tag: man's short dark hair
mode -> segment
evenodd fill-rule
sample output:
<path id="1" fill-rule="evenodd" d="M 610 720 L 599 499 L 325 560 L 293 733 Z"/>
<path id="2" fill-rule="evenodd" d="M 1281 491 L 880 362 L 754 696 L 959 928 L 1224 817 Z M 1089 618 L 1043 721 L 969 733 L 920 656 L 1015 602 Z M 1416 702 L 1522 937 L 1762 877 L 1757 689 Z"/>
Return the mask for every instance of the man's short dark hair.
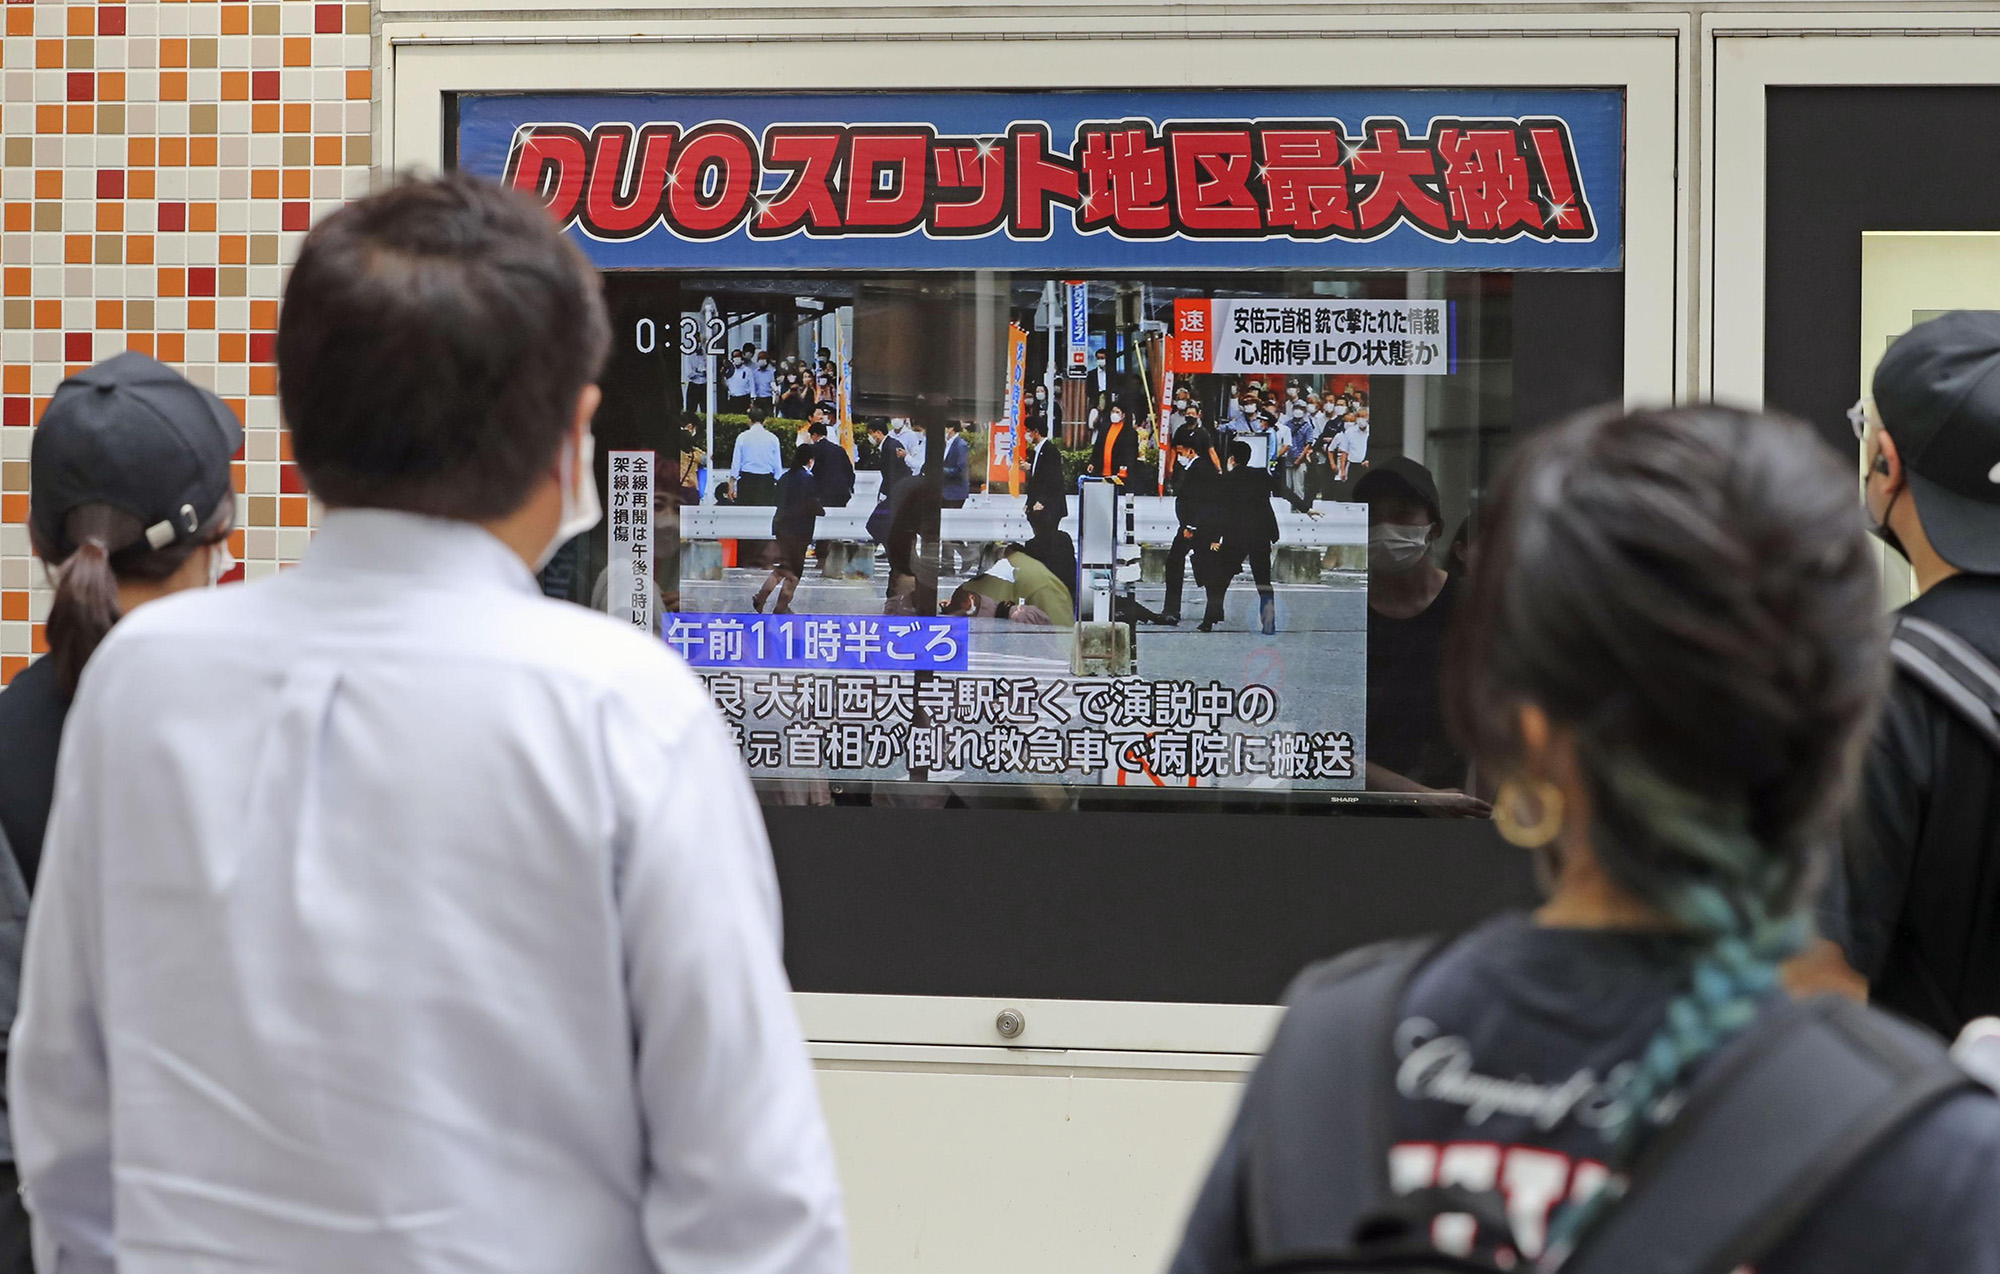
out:
<path id="1" fill-rule="evenodd" d="M 825 422 L 815 419 L 809 423 L 807 432 L 812 438 L 825 438 L 828 433 L 828 427 Z"/>
<path id="2" fill-rule="evenodd" d="M 465 520 L 484 520 L 512 514 L 551 465 L 583 389 L 597 378 L 609 348 L 609 328 L 596 272 L 530 197 L 464 173 L 397 183 L 330 215 L 307 235 L 286 287 L 276 344 L 281 404 L 297 461 L 311 489 L 327 504 L 387 508 Z"/>
<path id="3" fill-rule="evenodd" d="M 753 404 L 747 408 L 746 416 L 751 424 L 760 424 L 767 419 L 768 414 L 762 406 L 757 404 Z"/>
<path id="4" fill-rule="evenodd" d="M 1040 435 L 1044 437 L 1048 436 L 1049 430 L 1048 425 L 1045 420 L 1039 417 L 1028 419 L 1024 426 L 1026 431 Z"/>

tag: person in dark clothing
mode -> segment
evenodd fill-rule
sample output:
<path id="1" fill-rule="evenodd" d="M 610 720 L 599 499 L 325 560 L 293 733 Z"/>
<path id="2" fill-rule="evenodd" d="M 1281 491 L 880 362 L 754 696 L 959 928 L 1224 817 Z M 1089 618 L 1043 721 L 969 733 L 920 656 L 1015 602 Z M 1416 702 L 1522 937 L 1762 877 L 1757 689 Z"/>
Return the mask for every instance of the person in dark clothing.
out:
<path id="1" fill-rule="evenodd" d="M 962 423 L 956 420 L 946 421 L 947 436 L 942 458 L 942 499 L 944 508 L 955 509 L 963 507 L 970 493 L 970 446 L 964 437 Z"/>
<path id="2" fill-rule="evenodd" d="M 854 465 L 845 448 L 829 438 L 829 423 L 822 415 L 816 414 L 808 428 L 809 444 L 814 456 L 813 471 L 815 484 L 825 505 L 829 508 L 843 508 L 852 498 L 855 485 Z"/>
<path id="3" fill-rule="evenodd" d="M 1502 835 L 1533 855 L 1549 898 L 1532 916 L 1505 915 L 1444 946 L 1419 967 L 1392 1008 L 1396 1056 L 1383 1091 L 1352 1091 L 1366 1080 L 1298 1047 L 1331 975 L 1303 979 L 1195 1206 L 1171 1274 L 1227 1274 L 1271 1242 L 1266 1203 L 1283 1183 L 1245 1173 L 1274 1123 L 1302 1114 L 1262 1101 L 1272 1078 L 1320 1066 L 1329 1105 L 1367 1101 L 1385 1124 L 1387 1164 L 1367 1165 L 1401 1195 L 1440 1186 L 1470 1193 L 1487 1218 L 1452 1229 L 1452 1250 L 1505 1252 L 1521 1268 L 1555 1269 L 1619 1209 L 1635 1165 L 1671 1147 L 1676 1118 L 1735 1077 L 1729 1048 L 1798 1013 L 1779 986 L 1778 966 L 1809 932 L 1809 887 L 1854 786 L 1856 759 L 1881 697 L 1885 657 L 1874 560 L 1854 513 L 1852 479 L 1803 424 L 1745 412 L 1708 407 L 1586 417 L 1529 436 L 1502 478 L 1451 655 L 1447 702 L 1455 733 L 1502 783 L 1495 805 Z M 2000 1101 L 1977 1087 L 1957 1089 L 1896 1128 L 1749 1258 L 1759 1274 L 2000 1273 Z M 1637 1181 L 1637 1189 L 1692 1189 L 1693 1164 Z M 1876 1024 L 1944 1068 L 1944 1049 L 1886 1021 Z M 1444 1246 L 1443 1230 L 1418 1223 L 1412 1237 Z"/>
<path id="4" fill-rule="evenodd" d="M 1227 470 L 1217 481 L 1217 527 L 1202 531 L 1214 556 L 1206 582 L 1207 606 L 1199 631 L 1208 632 L 1224 619 L 1226 593 L 1231 581 L 1248 561 L 1258 593 L 1261 631 L 1266 635 L 1276 634 L 1275 592 L 1272 584 L 1271 551 L 1280 534 L 1271 500 L 1275 496 L 1316 520 L 1321 516 L 1303 498 L 1291 492 L 1267 470 L 1251 464 L 1252 448 L 1248 442 L 1236 438 L 1228 444 Z"/>
<path id="5" fill-rule="evenodd" d="M 901 441 L 887 431 L 886 424 L 878 419 L 866 427 L 875 451 L 876 466 L 882 475 L 876 505 L 868 521 L 868 530 L 877 543 L 887 544 L 889 529 L 900 503 L 899 489 L 914 476 L 907 462 L 907 453 Z"/>
<path id="6" fill-rule="evenodd" d="M 1078 588 L 1076 551 L 1072 538 L 1058 526 L 1036 534 L 1021 546 L 1023 551 L 1046 567 L 1070 592 L 1073 603 L 1077 598 Z"/>
<path id="7" fill-rule="evenodd" d="M 1183 424 L 1173 437 L 1176 465 L 1173 480 L 1176 513 L 1179 525 L 1167 556 L 1165 605 L 1158 622 L 1170 626 L 1179 624 L 1188 558 L 1204 545 L 1203 530 L 1221 525 L 1224 514 L 1222 477 L 1213 460 L 1214 443 L 1198 424 Z"/>
<path id="8" fill-rule="evenodd" d="M 813 475 L 815 452 L 810 446 L 795 449 L 787 470 L 778 483 L 772 527 L 776 548 L 775 564 L 766 581 L 752 599 L 753 608 L 761 613 L 766 600 L 775 587 L 779 594 L 773 614 L 789 614 L 791 601 L 804 572 L 805 553 L 813 537 L 817 518 L 826 512 L 817 490 Z"/>
<path id="9" fill-rule="evenodd" d="M 1867 984 L 1871 1000 L 1952 1036 L 1972 1017 L 2000 1013 L 2000 757 L 1963 714 L 1900 667 L 1865 767 L 1861 811 L 1848 832 L 1832 905 L 1823 905 L 1823 925 Z M 1872 410 L 1857 404 L 1869 522 L 1911 566 L 1919 595 L 1899 612 L 1899 621 L 1932 624 L 1991 665 L 2000 665 L 2000 484 L 2000 316 L 1993 312 L 1955 312 L 1917 326 L 1893 343 L 1874 374 Z"/>
<path id="10" fill-rule="evenodd" d="M 1131 482 L 1138 468 L 1139 444 L 1137 431 L 1128 420 L 1122 406 L 1113 401 L 1107 408 L 1096 413 L 1096 426 L 1090 444 L 1090 457 L 1086 471 L 1089 475 L 1110 480 L 1123 489 Z"/>
<path id="11" fill-rule="evenodd" d="M 803 381 L 797 369 L 785 374 L 777 401 L 776 411 L 780 418 L 795 420 L 806 418 L 812 410 L 814 403 L 814 393 Z"/>
<path id="12" fill-rule="evenodd" d="M 11 851 L 0 863 L 0 1036 L 13 1022 L 29 895 L 36 881 L 54 792 L 58 749 L 72 697 L 91 654 L 122 615 L 161 597 L 219 581 L 233 567 L 227 543 L 235 521 L 230 462 L 244 435 L 224 402 L 143 354 L 127 352 L 78 373 L 59 385 L 35 432 L 31 465 L 30 544 L 55 577 L 56 591 L 46 624 L 49 653 L 17 675 L 0 695 L 0 839 Z M 16 1184 L 11 1133 L 0 1118 L 0 1274 L 32 1274 L 26 1216 Z"/>
<path id="13" fill-rule="evenodd" d="M 853 461 L 845 448 L 829 437 L 831 413 L 815 409 L 808 427 L 809 441 L 804 449 L 810 450 L 813 457 L 813 480 L 821 502 L 828 509 L 845 507 L 852 500 L 855 487 L 855 470 Z M 817 542 L 815 553 L 823 577 L 827 574 L 832 541 Z"/>
<path id="14" fill-rule="evenodd" d="M 1066 501 L 1070 488 L 1060 451 L 1049 438 L 1049 428 L 1046 418 L 1030 417 L 1024 428 L 1029 450 L 1029 468 L 1025 485 L 1026 515 L 1037 537 L 1058 529 L 1067 512 Z"/>
<path id="15" fill-rule="evenodd" d="M 1439 687 L 1446 633 L 1458 602 L 1459 586 L 1436 561 L 1433 549 L 1444 528 L 1435 483 L 1426 467 L 1397 455 L 1383 460 L 1354 485 L 1352 499 L 1369 507 L 1367 770 L 1370 789 L 1421 793 L 1462 789 L 1466 781 L 1467 759 L 1450 740 L 1444 724 Z"/>

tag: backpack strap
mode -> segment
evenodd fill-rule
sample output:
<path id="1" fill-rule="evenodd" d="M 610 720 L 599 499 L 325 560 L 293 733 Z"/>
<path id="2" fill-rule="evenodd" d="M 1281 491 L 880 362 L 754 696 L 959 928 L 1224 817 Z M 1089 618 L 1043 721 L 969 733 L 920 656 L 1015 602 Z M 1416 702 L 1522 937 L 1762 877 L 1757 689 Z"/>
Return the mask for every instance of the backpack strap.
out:
<path id="1" fill-rule="evenodd" d="M 2000 753 L 2000 668 L 1957 635 L 1935 623 L 1908 615 L 1899 619 L 1891 639 L 1890 652 L 1898 668 L 1946 704 L 1995 750 Z"/>
<path id="2" fill-rule="evenodd" d="M 1899 1129 L 1953 1095 L 1981 1086 L 1950 1060 L 1942 1044 L 1913 1027 L 1834 996 L 1803 1003 L 1780 1002 L 1699 1081 L 1685 1108 L 1655 1139 L 1636 1164 L 1626 1198 L 1610 1210 L 1562 1269 L 1567 1274 L 1725 1274 L 1760 1258 L 1790 1234 L 1833 1186 Z"/>
<path id="3" fill-rule="evenodd" d="M 1418 969 L 1442 944 L 1435 938 L 1386 943 L 1357 950 L 1303 972 L 1285 996 L 1289 1007 L 1246 1100 L 1256 1101 L 1247 1150 L 1245 1207 L 1252 1257 L 1260 1263 L 1351 1248 L 1358 1223 L 1389 1208 L 1394 1201 L 1388 1177 L 1395 1058 L 1393 1039 L 1406 989 Z"/>

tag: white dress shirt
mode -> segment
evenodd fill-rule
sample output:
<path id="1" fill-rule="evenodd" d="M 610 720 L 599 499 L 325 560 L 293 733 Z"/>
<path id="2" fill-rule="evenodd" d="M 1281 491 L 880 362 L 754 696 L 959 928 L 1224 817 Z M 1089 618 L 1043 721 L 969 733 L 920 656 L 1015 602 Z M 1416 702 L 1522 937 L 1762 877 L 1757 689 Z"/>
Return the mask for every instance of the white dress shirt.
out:
<path id="1" fill-rule="evenodd" d="M 754 424 L 739 434 L 734 451 L 735 470 L 739 475 L 744 473 L 774 475 L 783 468 L 782 448 L 777 437 L 761 424 Z"/>
<path id="2" fill-rule="evenodd" d="M 696 680 L 665 646 L 585 608 L 542 598 L 521 560 L 475 525 L 376 511 L 331 512 L 302 566 L 268 581 L 163 599 L 120 623 L 92 661 L 68 721 L 12 1040 L 10 1093 L 20 1175 L 35 1219 L 41 1271 L 505 1272 L 515 1274 L 841 1274 L 847 1262 L 835 1168 L 781 963 L 778 898 L 761 816 L 732 742 Z"/>
<path id="3" fill-rule="evenodd" d="M 905 422 L 899 429 L 895 435 L 905 448 L 905 463 L 912 474 L 921 474 L 924 469 L 928 438 L 926 432 L 915 429 L 912 424 Z"/>

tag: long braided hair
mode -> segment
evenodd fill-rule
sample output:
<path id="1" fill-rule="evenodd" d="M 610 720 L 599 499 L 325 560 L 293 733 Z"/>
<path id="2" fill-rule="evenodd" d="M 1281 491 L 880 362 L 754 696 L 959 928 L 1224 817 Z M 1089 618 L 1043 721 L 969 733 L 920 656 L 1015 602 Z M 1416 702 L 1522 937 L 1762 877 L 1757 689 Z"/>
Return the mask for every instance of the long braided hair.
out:
<path id="1" fill-rule="evenodd" d="M 1777 966 L 1810 936 L 1804 905 L 1847 797 L 1887 675 L 1881 594 L 1852 479 L 1805 425 L 1769 415 L 1709 406 L 1633 413 L 1594 412 L 1538 434 L 1519 448 L 1502 481 L 1445 672 L 1445 708 L 1456 733 L 1491 772 L 1504 774 L 1519 760 L 1518 708 L 1532 702 L 1572 735 L 1590 803 L 1590 845 L 1608 876 L 1692 935 L 1684 985 L 1655 1034 L 1628 1067 L 1605 1136 L 1608 1185 L 1556 1215 L 1543 1265 L 1559 1264 L 1620 1195 L 1625 1172 L 1673 1109 L 1678 1087 L 1691 1068 L 1749 1024 L 1777 983 Z"/>

